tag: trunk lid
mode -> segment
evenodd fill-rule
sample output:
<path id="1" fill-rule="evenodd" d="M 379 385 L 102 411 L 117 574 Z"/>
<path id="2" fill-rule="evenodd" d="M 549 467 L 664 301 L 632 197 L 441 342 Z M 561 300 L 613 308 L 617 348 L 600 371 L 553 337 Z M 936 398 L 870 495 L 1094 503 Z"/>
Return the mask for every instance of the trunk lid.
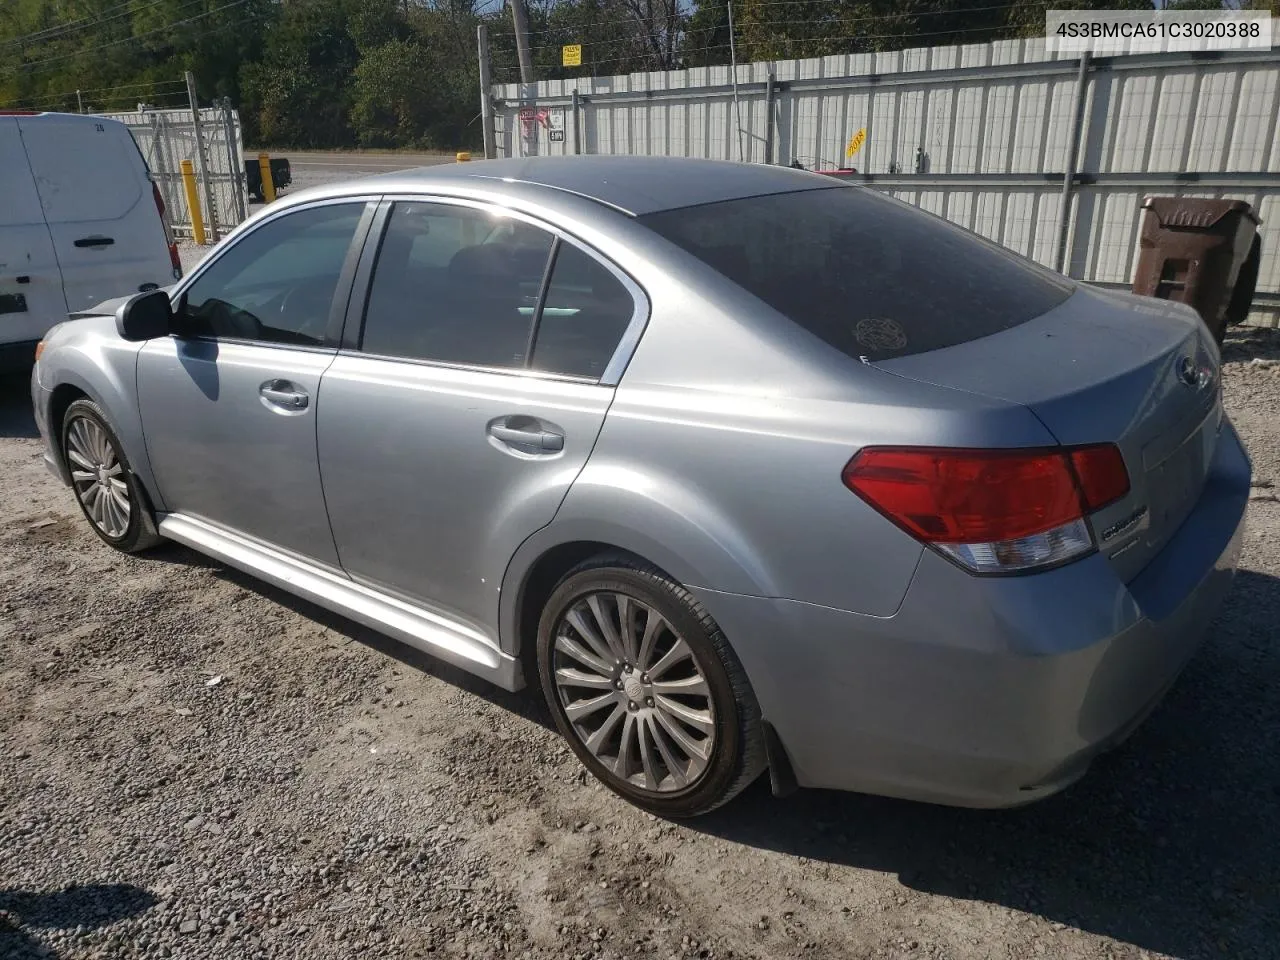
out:
<path id="1" fill-rule="evenodd" d="M 1177 530 L 1197 500 L 1209 467 L 1222 419 L 1218 351 L 1194 311 L 1169 302 L 1081 287 L 1057 308 L 1018 326 L 955 346 L 877 363 L 877 368 L 905 377 L 1026 405 L 1062 445 L 1116 442 L 1124 456 L 1131 483 L 1129 495 L 1090 517 L 1098 545 L 1126 581 L 1137 575 Z"/>

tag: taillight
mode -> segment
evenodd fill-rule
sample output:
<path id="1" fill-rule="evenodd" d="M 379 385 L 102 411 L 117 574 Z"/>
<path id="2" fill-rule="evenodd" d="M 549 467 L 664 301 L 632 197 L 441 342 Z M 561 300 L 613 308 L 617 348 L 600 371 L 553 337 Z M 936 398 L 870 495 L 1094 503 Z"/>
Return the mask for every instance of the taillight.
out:
<path id="1" fill-rule="evenodd" d="M 982 573 L 1008 573 L 1061 563 L 1092 551 L 1094 544 L 1084 516 L 1126 494 L 1129 480 L 1120 452 L 1113 444 L 1073 449 L 1026 449 L 866 448 L 845 465 L 842 478 L 847 487 L 912 536 L 931 545 L 970 570 Z"/>
<path id="2" fill-rule="evenodd" d="M 169 252 L 174 280 L 181 279 L 183 274 L 180 256 L 165 214 L 166 208 L 157 184 L 153 180 L 153 197 L 161 222 Z"/>

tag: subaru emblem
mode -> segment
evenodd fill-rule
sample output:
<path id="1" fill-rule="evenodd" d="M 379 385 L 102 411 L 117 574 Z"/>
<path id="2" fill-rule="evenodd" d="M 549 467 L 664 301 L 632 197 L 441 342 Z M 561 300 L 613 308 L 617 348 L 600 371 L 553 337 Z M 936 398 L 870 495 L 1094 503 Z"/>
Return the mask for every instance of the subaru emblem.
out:
<path id="1" fill-rule="evenodd" d="M 1178 365 L 1177 372 L 1179 379 L 1185 384 L 1189 386 L 1197 386 L 1200 381 L 1200 373 L 1193 357 L 1189 356 L 1183 356 L 1180 360 Z"/>

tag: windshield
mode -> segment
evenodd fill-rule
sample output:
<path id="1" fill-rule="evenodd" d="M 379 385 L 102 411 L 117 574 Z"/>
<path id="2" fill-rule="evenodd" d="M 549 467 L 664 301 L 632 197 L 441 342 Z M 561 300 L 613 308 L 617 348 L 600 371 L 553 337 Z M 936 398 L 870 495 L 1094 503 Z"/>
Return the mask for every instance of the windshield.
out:
<path id="1" fill-rule="evenodd" d="M 639 221 L 708 264 L 800 326 L 850 356 L 875 361 L 947 347 L 1008 329 L 1049 311 L 1068 297 L 1074 287 L 1068 280 L 944 220 L 867 188 L 845 186 L 733 200 L 664 211 L 639 217 Z"/>

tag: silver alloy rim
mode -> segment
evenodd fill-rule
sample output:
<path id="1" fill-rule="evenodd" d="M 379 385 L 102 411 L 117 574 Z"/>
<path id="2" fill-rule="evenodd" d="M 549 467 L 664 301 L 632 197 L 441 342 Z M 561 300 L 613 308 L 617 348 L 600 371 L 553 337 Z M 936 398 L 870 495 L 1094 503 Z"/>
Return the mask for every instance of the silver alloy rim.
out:
<path id="1" fill-rule="evenodd" d="M 596 592 L 577 601 L 558 621 L 554 635 L 553 667 L 556 691 L 572 729 L 589 752 L 613 775 L 632 786 L 654 793 L 669 793 L 690 787 L 705 773 L 715 746 L 715 715 L 709 684 L 689 645 L 657 611 L 637 599 L 614 592 Z"/>
<path id="2" fill-rule="evenodd" d="M 90 520 L 105 536 L 115 539 L 123 536 L 128 529 L 131 513 L 131 503 L 122 465 L 104 429 L 93 419 L 78 417 L 71 421 L 67 431 L 67 454 L 74 488 Z"/>

